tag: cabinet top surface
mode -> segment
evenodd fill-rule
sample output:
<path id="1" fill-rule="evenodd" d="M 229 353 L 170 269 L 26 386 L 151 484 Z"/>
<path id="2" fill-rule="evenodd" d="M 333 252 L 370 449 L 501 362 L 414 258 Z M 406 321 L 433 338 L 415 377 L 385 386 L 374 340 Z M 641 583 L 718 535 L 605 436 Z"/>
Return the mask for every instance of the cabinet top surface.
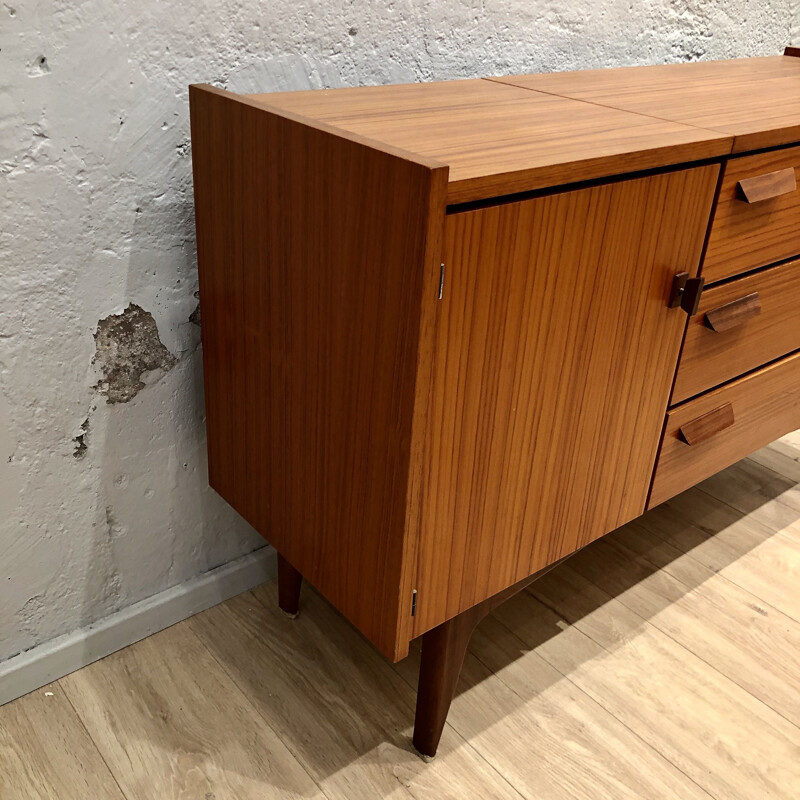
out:
<path id="1" fill-rule="evenodd" d="M 701 62 L 503 77 L 494 79 L 508 85 L 514 85 L 590 102 L 727 134 L 734 136 L 733 153 L 791 143 L 800 140 L 800 58 L 793 56 L 770 57 Z"/>
<path id="2" fill-rule="evenodd" d="M 457 203 L 705 159 L 800 140 L 800 57 L 769 57 L 426 83 L 249 95 L 250 100 L 280 113 L 288 112 L 405 152 L 411 157 L 431 159 L 449 167 L 448 203 Z"/>
<path id="3" fill-rule="evenodd" d="M 729 154 L 733 140 L 729 135 L 489 80 L 472 80 L 250 95 L 250 99 L 275 110 L 289 112 L 449 166 L 448 203 L 456 203 Z"/>

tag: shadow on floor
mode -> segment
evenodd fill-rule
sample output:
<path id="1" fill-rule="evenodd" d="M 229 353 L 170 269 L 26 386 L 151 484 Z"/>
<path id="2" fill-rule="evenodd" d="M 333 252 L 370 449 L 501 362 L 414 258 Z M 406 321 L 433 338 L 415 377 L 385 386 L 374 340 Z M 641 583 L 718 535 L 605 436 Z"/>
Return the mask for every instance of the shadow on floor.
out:
<path id="1" fill-rule="evenodd" d="M 422 764 L 410 747 L 419 645 L 413 642 L 411 656 L 396 666 L 389 663 L 325 601 L 311 589 L 303 589 L 300 618 L 288 621 L 276 608 L 277 591 L 273 583 L 206 612 L 192 620 L 193 628 L 251 701 L 317 781 L 345 779 L 351 767 L 378 763 L 417 772 Z M 800 519 L 800 504 L 792 494 L 799 481 L 747 459 L 591 545 L 494 612 L 476 631 L 457 693 L 457 698 L 530 653 L 544 647 L 598 610 L 659 573 L 664 573 L 645 610 L 626 608 L 628 630 L 620 632 L 620 641 L 647 625 L 647 620 L 776 536 L 795 536 L 769 524 L 777 517 L 784 526 Z M 586 639 L 585 653 L 564 658 L 569 667 L 530 663 L 537 676 L 520 695 L 525 702 L 610 646 Z M 463 739 L 475 735 L 452 719 L 453 726 L 446 729 L 437 763 L 464 755 Z M 505 716 L 506 707 L 483 704 L 479 726 L 485 731 Z"/>

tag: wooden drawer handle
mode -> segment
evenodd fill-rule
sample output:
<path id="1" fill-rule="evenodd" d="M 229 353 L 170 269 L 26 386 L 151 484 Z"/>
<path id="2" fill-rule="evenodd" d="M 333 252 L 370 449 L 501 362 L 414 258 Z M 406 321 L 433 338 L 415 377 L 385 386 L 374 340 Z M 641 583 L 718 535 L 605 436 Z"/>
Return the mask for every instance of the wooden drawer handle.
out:
<path id="1" fill-rule="evenodd" d="M 733 407 L 730 402 L 725 404 L 684 424 L 678 431 L 679 438 L 688 445 L 695 445 L 710 438 L 719 432 L 733 425 L 734 421 Z"/>
<path id="2" fill-rule="evenodd" d="M 738 187 L 741 199 L 748 203 L 755 203 L 793 192 L 797 189 L 794 167 L 784 169 L 745 179 L 738 182 Z"/>
<path id="3" fill-rule="evenodd" d="M 681 307 L 690 316 L 696 315 L 705 281 L 705 278 L 690 278 L 688 272 L 683 272 L 674 275 L 668 305 L 669 308 L 674 308 Z"/>
<path id="4" fill-rule="evenodd" d="M 706 312 L 704 318 L 704 322 L 707 327 L 716 332 L 722 332 L 737 327 L 752 318 L 759 315 L 761 311 L 760 297 L 757 291 Z"/>

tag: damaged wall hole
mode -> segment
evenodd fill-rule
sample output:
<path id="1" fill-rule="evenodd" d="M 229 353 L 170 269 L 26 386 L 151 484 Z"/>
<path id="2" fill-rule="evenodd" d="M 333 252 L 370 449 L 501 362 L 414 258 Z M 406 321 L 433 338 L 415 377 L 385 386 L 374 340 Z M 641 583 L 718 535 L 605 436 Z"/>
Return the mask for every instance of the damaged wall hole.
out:
<path id="1" fill-rule="evenodd" d="M 188 319 L 189 322 L 198 326 L 201 326 L 201 309 L 199 299 L 199 290 L 194 292 L 194 296 L 198 301 L 197 305 L 194 310 L 191 314 Z"/>
<path id="2" fill-rule="evenodd" d="M 83 459 L 86 454 L 88 447 L 87 437 L 89 432 L 89 419 L 88 416 L 80 426 L 81 433 L 76 436 L 72 440 L 74 444 L 73 457 L 79 460 Z"/>
<path id="3" fill-rule="evenodd" d="M 45 55 L 38 55 L 28 66 L 28 70 L 27 70 L 29 77 L 36 77 L 48 74 L 51 70 Z"/>
<path id="4" fill-rule="evenodd" d="M 105 511 L 106 530 L 108 538 L 113 540 L 125 535 L 128 531 L 127 527 L 118 522 L 114 514 L 111 506 L 106 506 Z"/>
<path id="5" fill-rule="evenodd" d="M 177 360 L 161 341 L 155 321 L 151 314 L 132 302 L 121 314 L 111 315 L 99 321 L 95 335 L 96 349 L 94 361 L 98 365 L 103 376 L 95 388 L 107 395 L 107 404 L 128 402 L 146 386 L 144 378 L 148 378 L 150 383 L 154 382 L 150 373 L 161 373 L 154 378 L 159 379 L 176 365 Z"/>

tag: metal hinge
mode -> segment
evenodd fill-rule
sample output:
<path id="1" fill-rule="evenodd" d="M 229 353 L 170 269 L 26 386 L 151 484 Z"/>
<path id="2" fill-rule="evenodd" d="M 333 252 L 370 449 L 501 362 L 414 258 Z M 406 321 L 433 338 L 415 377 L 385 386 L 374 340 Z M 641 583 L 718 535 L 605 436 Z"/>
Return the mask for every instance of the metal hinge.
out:
<path id="1" fill-rule="evenodd" d="M 417 601 L 417 591 L 415 588 L 412 592 L 412 596 L 411 615 L 412 617 L 416 615 Z"/>
<path id="2" fill-rule="evenodd" d="M 440 274 L 438 294 L 438 299 L 441 300 L 443 296 L 443 292 L 445 269 L 445 264 L 441 262 L 440 267 Z"/>

